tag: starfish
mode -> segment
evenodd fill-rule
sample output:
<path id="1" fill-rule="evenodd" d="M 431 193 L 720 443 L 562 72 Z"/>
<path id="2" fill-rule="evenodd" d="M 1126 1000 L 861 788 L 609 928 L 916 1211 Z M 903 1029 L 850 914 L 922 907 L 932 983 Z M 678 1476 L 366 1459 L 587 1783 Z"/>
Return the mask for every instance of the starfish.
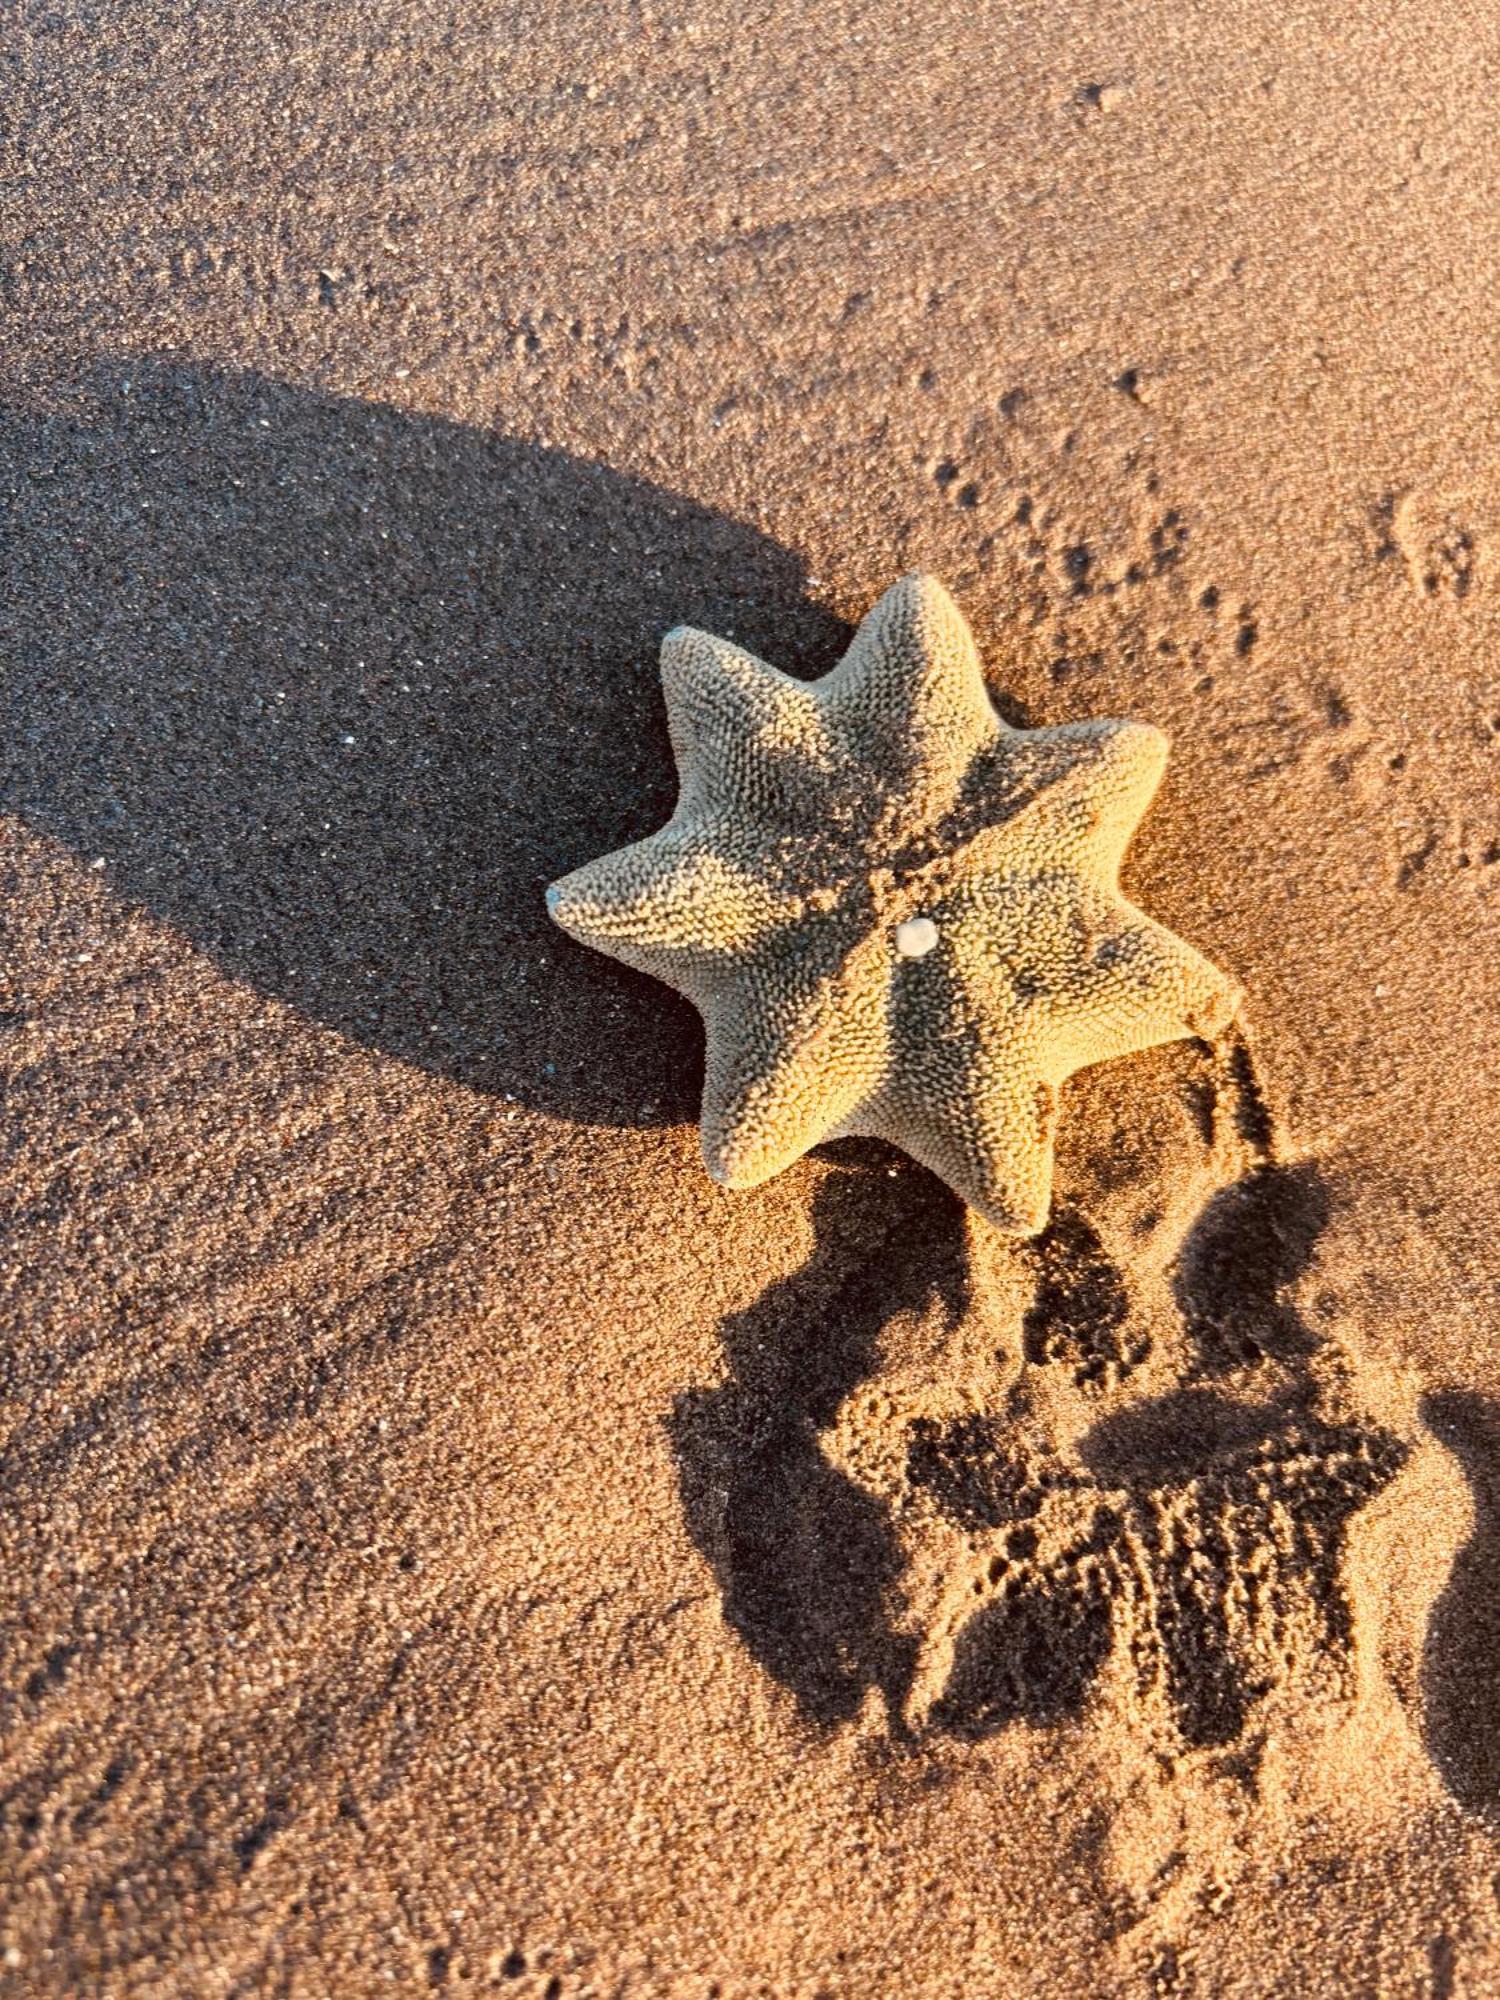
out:
<path id="1" fill-rule="evenodd" d="M 1241 990 L 1186 943 L 1133 908 L 1118 889 L 1120 858 L 1165 768 L 1166 736 L 1142 722 L 1098 720 L 1033 730 L 1010 728 L 991 707 L 975 642 L 959 609 L 936 578 L 916 574 L 893 585 L 866 616 L 838 667 L 814 683 L 787 676 L 729 641 L 686 626 L 669 631 L 660 648 L 663 684 L 680 785 L 677 809 L 661 831 L 572 871 L 546 891 L 551 915 L 573 937 L 671 985 L 698 1006 L 707 1028 L 701 1135 L 708 1172 L 733 1189 L 762 1184 L 823 1140 L 856 1135 L 886 1139 L 935 1172 L 999 1230 L 1033 1235 L 1048 1217 L 1059 1086 L 1078 1068 L 1181 1037 L 1217 1038 L 1238 1012 Z"/>

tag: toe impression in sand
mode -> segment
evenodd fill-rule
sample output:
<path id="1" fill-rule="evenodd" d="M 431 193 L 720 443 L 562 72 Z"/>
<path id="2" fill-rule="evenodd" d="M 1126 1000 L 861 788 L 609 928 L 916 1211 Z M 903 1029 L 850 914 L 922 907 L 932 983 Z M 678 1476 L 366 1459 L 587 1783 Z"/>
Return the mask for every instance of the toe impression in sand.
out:
<path id="1" fill-rule="evenodd" d="M 662 673 L 681 796 L 665 828 L 567 874 L 546 892 L 551 916 L 573 937 L 669 984 L 697 1004 L 707 1028 L 701 1140 L 710 1174 L 736 1189 L 760 1184 L 823 1140 L 863 1134 L 888 1140 L 931 1169 L 1000 1230 L 1029 1235 L 1044 1226 L 1049 1208 L 1057 1089 L 1083 1066 L 1184 1037 L 1217 1038 L 1238 1012 L 1240 989 L 1190 946 L 1131 906 L 1117 887 L 1121 857 L 1162 776 L 1167 738 L 1146 723 L 1101 720 L 1026 731 L 1007 726 L 991 707 L 972 634 L 939 581 L 921 574 L 894 584 L 868 614 L 839 666 L 816 683 L 788 677 L 727 640 L 679 627 L 662 642 Z"/>

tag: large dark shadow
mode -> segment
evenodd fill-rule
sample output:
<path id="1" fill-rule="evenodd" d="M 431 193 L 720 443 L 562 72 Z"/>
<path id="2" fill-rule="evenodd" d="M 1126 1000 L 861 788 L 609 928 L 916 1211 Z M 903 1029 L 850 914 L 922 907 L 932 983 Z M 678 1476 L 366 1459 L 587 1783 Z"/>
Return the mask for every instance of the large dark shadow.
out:
<path id="1" fill-rule="evenodd" d="M 1463 1806 L 1492 1818 L 1500 1817 L 1500 1403 L 1474 1393 L 1453 1391 L 1424 1398 L 1420 1414 L 1435 1436 L 1455 1455 L 1470 1484 L 1474 1510 L 1473 1532 L 1455 1560 L 1447 1584 L 1431 1612 L 1424 1649 L 1423 1688 L 1426 1739 L 1429 1750 L 1450 1792 Z"/>
<path id="2" fill-rule="evenodd" d="M 814 1205 L 815 1246 L 806 1264 L 720 1328 L 730 1377 L 720 1389 L 695 1389 L 679 1396 L 670 1424 L 688 1529 L 717 1574 L 725 1617 L 763 1667 L 794 1694 L 807 1717 L 828 1726 L 853 1716 L 871 1687 L 880 1689 L 895 1729 L 914 1663 L 914 1643 L 891 1628 L 889 1599 L 902 1567 L 901 1551 L 884 1504 L 847 1478 L 824 1454 L 818 1438 L 850 1392 L 877 1368 L 881 1330 L 897 1315 L 938 1301 L 954 1317 L 966 1309 L 967 1265 L 962 1206 L 935 1177 L 882 1149 L 841 1148 L 843 1169 L 824 1183 Z"/>
<path id="3" fill-rule="evenodd" d="M 692 1116 L 696 1092 L 697 1016 L 669 992 L 565 941 L 543 915 L 545 880 L 662 822 L 676 797 L 655 664 L 661 633 L 679 621 L 727 632 L 793 670 L 824 671 L 838 654 L 845 628 L 804 602 L 800 562 L 754 529 L 595 463 L 474 428 L 194 365 L 136 360 L 105 363 L 58 408 L 13 407 L 0 415 L 4 564 L 0 641 L 11 697 L 0 753 L 0 802 L 104 871 L 105 880 L 210 951 L 232 974 L 354 1038 L 429 1069 L 600 1123 Z"/>
<path id="4" fill-rule="evenodd" d="M 1329 1195 L 1322 1177 L 1311 1163 L 1288 1165 L 1267 1162 L 1257 1166 L 1213 1196 L 1193 1226 L 1180 1254 L 1173 1290 L 1203 1371 L 1213 1376 L 1270 1358 L 1295 1367 L 1306 1361 L 1319 1344 L 1290 1299 L 1282 1296 L 1308 1268 L 1329 1214 Z"/>

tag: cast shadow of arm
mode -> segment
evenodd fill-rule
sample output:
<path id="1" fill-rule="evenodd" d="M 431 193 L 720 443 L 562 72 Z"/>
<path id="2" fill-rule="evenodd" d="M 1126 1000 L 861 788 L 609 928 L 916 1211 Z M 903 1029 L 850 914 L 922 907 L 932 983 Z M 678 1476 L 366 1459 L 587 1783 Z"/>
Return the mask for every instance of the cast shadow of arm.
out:
<path id="1" fill-rule="evenodd" d="M 823 1182 L 813 1207 L 814 1249 L 805 1264 L 720 1328 L 730 1376 L 720 1388 L 691 1390 L 678 1397 L 669 1425 L 689 1533 L 716 1573 L 725 1617 L 761 1666 L 791 1692 L 808 1719 L 827 1727 L 852 1718 L 871 1688 L 879 1690 L 896 1733 L 915 1657 L 915 1642 L 894 1628 L 891 1599 L 904 1565 L 887 1505 L 854 1483 L 826 1458 L 818 1439 L 850 1392 L 877 1370 L 881 1332 L 897 1314 L 939 1299 L 954 1316 L 964 1310 L 967 1280 L 963 1209 L 954 1196 L 927 1172 L 879 1147 L 852 1142 L 838 1149 L 847 1168 Z"/>

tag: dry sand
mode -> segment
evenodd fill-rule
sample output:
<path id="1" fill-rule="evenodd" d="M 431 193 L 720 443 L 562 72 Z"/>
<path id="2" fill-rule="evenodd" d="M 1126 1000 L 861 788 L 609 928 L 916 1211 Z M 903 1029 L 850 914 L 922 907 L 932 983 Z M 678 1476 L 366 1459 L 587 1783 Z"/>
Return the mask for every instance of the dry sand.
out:
<path id="1" fill-rule="evenodd" d="M 147 5 L 13 9 L 0 50 L 5 976 L 2 1990 L 19 1994 L 214 1995 L 499 1991 L 527 1996 L 1479 1995 L 1500 1991 L 1500 1397 L 1496 998 L 1500 900 L 1500 26 L 1488 5 L 963 6 Z M 754 1194 L 708 1184 L 693 1123 L 702 1042 L 690 1007 L 550 929 L 541 884 L 664 819 L 673 795 L 654 649 L 678 621 L 730 634 L 793 671 L 823 672 L 882 586 L 921 565 L 954 587 L 1014 715 L 1136 715 L 1171 732 L 1174 761 L 1126 870 L 1127 891 L 1246 985 L 1254 1056 L 1218 1066 L 1189 1044 L 1087 1074 L 1066 1091 L 1056 1227 L 1029 1251 L 975 1232 L 938 1182 L 871 1143 L 818 1154 Z"/>

